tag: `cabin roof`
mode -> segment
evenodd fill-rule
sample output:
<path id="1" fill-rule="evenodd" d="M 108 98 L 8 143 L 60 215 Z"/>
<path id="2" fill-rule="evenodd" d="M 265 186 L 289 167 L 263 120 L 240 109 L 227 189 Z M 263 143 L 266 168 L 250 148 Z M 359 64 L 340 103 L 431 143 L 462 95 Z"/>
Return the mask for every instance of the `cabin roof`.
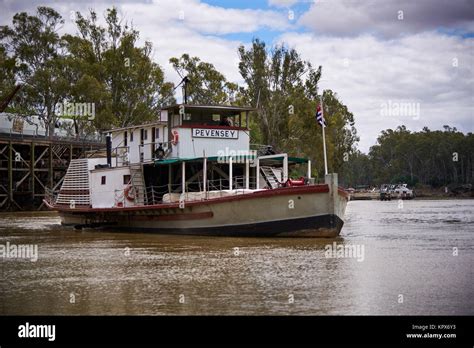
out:
<path id="1" fill-rule="evenodd" d="M 184 104 L 175 104 L 170 106 L 162 107 L 161 110 L 179 109 L 178 108 L 182 106 L 183 106 L 188 109 L 193 110 L 191 109 L 202 110 L 211 110 L 234 111 L 256 111 L 257 109 L 247 106 L 243 106 L 221 105 L 216 105 L 210 104 L 206 105 Z"/>
<path id="2" fill-rule="evenodd" d="M 133 125 L 125 127 L 113 128 L 109 130 L 102 132 L 105 133 L 114 132 L 127 130 L 129 129 L 133 129 L 146 127 L 160 125 L 166 125 L 167 123 L 167 121 L 156 121 L 152 122 L 142 124 L 134 125 Z"/>
<path id="3" fill-rule="evenodd" d="M 220 111 L 234 112 L 251 111 L 256 111 L 257 109 L 251 107 L 245 106 L 218 105 L 211 105 L 213 104 L 205 105 L 183 104 L 174 104 L 166 107 L 162 107 L 161 110 L 174 110 L 178 111 L 179 107 L 183 106 L 187 109 L 192 110 L 204 110 L 213 111 L 211 110 Z M 148 123 L 133 125 L 125 127 L 121 127 L 113 128 L 109 130 L 102 132 L 103 133 L 116 132 L 131 129 L 141 128 L 150 126 L 161 125 L 167 125 L 167 121 L 154 121 Z"/>

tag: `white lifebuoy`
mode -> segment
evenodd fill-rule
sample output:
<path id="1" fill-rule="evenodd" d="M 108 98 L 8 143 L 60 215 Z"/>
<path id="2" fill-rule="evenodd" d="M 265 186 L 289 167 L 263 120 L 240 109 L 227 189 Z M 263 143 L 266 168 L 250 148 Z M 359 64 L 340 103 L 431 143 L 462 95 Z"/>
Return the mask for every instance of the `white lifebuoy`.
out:
<path id="1" fill-rule="evenodd" d="M 173 137 L 171 141 L 171 143 L 176 146 L 179 141 L 179 133 L 175 130 L 173 130 L 172 133 Z"/>

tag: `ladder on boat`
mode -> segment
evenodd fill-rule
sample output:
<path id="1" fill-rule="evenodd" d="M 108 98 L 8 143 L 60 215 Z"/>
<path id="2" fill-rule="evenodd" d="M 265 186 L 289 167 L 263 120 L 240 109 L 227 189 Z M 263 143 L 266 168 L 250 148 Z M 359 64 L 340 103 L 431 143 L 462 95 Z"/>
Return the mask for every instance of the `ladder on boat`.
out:
<path id="1" fill-rule="evenodd" d="M 261 165 L 260 170 L 262 175 L 265 180 L 271 189 L 277 188 L 280 186 L 280 182 L 277 175 L 272 167 L 262 166 Z"/>
<path id="2" fill-rule="evenodd" d="M 138 205 L 147 205 L 147 198 L 144 181 L 142 165 L 140 164 L 135 164 L 130 166 L 130 170 L 131 178 L 130 183 L 133 187 L 136 195 L 135 202 Z"/>

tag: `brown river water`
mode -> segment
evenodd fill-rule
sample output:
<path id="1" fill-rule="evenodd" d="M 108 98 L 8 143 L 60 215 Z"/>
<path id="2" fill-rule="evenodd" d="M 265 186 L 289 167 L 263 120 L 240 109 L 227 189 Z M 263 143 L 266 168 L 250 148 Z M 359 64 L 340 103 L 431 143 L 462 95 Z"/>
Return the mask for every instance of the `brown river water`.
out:
<path id="1" fill-rule="evenodd" d="M 118 233 L 90 230 L 79 231 L 62 227 L 56 213 L 0 213 L 0 299 L 0 315 L 168 315 L 172 314 L 211 315 L 376 315 L 380 314 L 411 315 L 474 315 L 474 200 L 415 200 L 402 202 L 358 201 L 349 202 L 344 226 L 340 237 L 333 239 L 277 239 L 170 236 L 152 234 Z M 21 245 L 33 245 L 28 258 L 21 258 L 12 250 Z M 350 254 L 328 253 L 329 246 L 336 246 L 336 250 L 349 246 L 359 252 Z"/>

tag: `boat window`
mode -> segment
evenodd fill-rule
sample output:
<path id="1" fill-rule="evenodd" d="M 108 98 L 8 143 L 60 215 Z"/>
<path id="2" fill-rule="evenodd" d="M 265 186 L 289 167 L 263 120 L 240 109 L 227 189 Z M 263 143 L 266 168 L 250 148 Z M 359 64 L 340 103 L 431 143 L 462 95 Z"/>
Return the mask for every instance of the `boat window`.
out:
<path id="1" fill-rule="evenodd" d="M 147 140 L 147 133 L 148 133 L 146 128 L 144 131 L 144 140 Z"/>
<path id="2" fill-rule="evenodd" d="M 168 121 L 168 110 L 162 110 L 160 116 L 160 121 Z"/>
<path id="3" fill-rule="evenodd" d="M 220 114 L 212 114 L 212 120 L 215 122 L 220 122 Z"/>
<path id="4" fill-rule="evenodd" d="M 173 114 L 172 119 L 172 126 L 180 126 L 181 124 L 181 116 L 178 112 L 178 114 Z"/>
<path id="5" fill-rule="evenodd" d="M 132 131 L 130 131 L 130 142 L 133 142 L 133 138 L 134 132 Z"/>
<path id="6" fill-rule="evenodd" d="M 125 131 L 124 134 L 124 146 L 128 146 L 128 140 L 127 131 Z"/>
<path id="7" fill-rule="evenodd" d="M 156 128 L 155 133 L 155 138 L 158 139 L 159 139 L 159 128 Z"/>
<path id="8" fill-rule="evenodd" d="M 101 176 L 101 185 L 106 185 L 106 176 Z"/>
<path id="9" fill-rule="evenodd" d="M 130 183 L 131 179 L 131 175 L 123 175 L 123 183 L 124 185 L 128 185 Z"/>

